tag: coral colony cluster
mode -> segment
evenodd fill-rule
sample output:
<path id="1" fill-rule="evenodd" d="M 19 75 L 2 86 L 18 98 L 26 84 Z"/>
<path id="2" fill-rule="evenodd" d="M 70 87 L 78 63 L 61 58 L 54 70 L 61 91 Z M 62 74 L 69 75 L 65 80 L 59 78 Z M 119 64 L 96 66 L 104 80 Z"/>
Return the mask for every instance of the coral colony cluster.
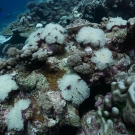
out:
<path id="1" fill-rule="evenodd" d="M 135 135 L 135 53 L 135 0 L 102 0 L 98 1 L 94 0 L 57 0 L 45 1 L 41 1 L 29 2 L 27 5 L 28 11 L 19 15 L 17 20 L 8 25 L 6 29 L 1 32 L 0 41 L 0 100 L 0 134 L 3 135 Z M 128 14 L 124 11 L 129 9 Z"/>

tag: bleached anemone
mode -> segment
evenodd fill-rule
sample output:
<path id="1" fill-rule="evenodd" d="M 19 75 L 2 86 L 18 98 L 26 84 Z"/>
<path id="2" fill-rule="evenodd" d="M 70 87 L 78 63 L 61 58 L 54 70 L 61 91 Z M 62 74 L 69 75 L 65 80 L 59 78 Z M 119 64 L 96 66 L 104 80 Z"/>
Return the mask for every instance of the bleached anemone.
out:
<path id="1" fill-rule="evenodd" d="M 99 70 L 102 70 L 109 66 L 113 65 L 114 61 L 113 58 L 112 53 L 109 49 L 105 48 L 103 48 L 99 50 L 94 52 L 94 53 L 91 59 L 92 62 L 95 63 Z"/>
<path id="2" fill-rule="evenodd" d="M 90 88 L 89 88 L 84 80 L 82 80 L 80 76 L 76 74 L 69 74 L 71 75 L 66 74 L 62 77 L 64 78 L 61 78 L 58 84 L 58 88 L 60 89 L 62 97 L 67 101 L 71 101 L 73 104 L 74 105 L 78 105 L 82 103 L 85 99 L 89 97 L 90 93 Z"/>

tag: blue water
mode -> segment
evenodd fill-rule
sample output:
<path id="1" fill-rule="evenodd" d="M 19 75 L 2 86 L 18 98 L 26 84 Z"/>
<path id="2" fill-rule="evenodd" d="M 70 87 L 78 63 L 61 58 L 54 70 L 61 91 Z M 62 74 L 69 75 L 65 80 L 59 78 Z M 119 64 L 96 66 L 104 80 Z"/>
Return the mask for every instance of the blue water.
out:
<path id="1" fill-rule="evenodd" d="M 16 20 L 18 14 L 21 13 L 25 12 L 27 10 L 26 5 L 29 1 L 32 1 L 30 0 L 0 0 L 0 6 L 5 14 L 9 14 L 7 13 L 11 14 L 11 17 L 10 18 L 6 18 L 6 17 L 0 15 L 0 30 L 4 27 L 5 27 L 11 22 L 15 20 Z"/>

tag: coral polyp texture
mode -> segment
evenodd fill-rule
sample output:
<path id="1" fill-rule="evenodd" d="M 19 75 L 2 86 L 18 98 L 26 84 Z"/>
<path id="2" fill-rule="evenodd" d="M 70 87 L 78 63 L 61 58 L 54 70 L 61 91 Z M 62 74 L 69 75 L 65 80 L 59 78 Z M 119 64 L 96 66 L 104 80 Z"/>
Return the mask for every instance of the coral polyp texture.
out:
<path id="1" fill-rule="evenodd" d="M 135 135 L 135 63 L 135 6 L 135 0 L 129 0 L 57 0 L 35 0 L 27 4 L 28 10 L 18 16 L 16 20 L 8 25 L 4 30 L 0 32 L 0 117 L 0 135 L 87 135 Z"/>

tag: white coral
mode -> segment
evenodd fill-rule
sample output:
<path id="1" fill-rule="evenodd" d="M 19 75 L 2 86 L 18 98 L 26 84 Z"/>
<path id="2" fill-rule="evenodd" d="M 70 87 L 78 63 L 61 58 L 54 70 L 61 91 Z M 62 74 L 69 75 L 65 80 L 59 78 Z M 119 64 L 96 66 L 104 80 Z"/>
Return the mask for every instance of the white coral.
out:
<path id="1" fill-rule="evenodd" d="M 103 48 L 99 50 L 94 52 L 94 54 L 91 59 L 92 62 L 95 63 L 99 70 L 102 70 L 109 66 L 113 65 L 114 64 L 113 55 L 112 57 L 112 53 L 109 49 L 105 48 Z"/>
<path id="2" fill-rule="evenodd" d="M 62 96 L 65 100 L 70 101 L 75 105 L 78 105 L 82 103 L 85 99 L 89 97 L 90 93 L 90 89 L 87 85 L 86 82 L 85 82 L 80 78 L 81 77 L 75 74 L 66 75 L 68 74 L 64 75 L 62 79 L 59 82 L 58 86 L 61 91 Z"/>
<path id="3" fill-rule="evenodd" d="M 13 90 L 17 90 L 18 88 L 18 87 L 15 81 L 13 79 L 12 81 L 12 76 L 8 74 L 4 74 L 6 75 L 1 75 L 0 78 L 0 102 L 4 101 L 6 97 L 7 99 L 9 92 L 11 92 Z"/>
<path id="4" fill-rule="evenodd" d="M 97 29 L 92 27 L 84 27 L 80 29 L 76 37 L 77 42 L 79 43 L 83 43 L 84 45 L 87 44 L 92 44 L 90 45 L 94 47 L 101 46 L 99 47 L 104 47 L 104 46 L 106 42 L 105 34 L 104 33 L 101 29 Z"/>

